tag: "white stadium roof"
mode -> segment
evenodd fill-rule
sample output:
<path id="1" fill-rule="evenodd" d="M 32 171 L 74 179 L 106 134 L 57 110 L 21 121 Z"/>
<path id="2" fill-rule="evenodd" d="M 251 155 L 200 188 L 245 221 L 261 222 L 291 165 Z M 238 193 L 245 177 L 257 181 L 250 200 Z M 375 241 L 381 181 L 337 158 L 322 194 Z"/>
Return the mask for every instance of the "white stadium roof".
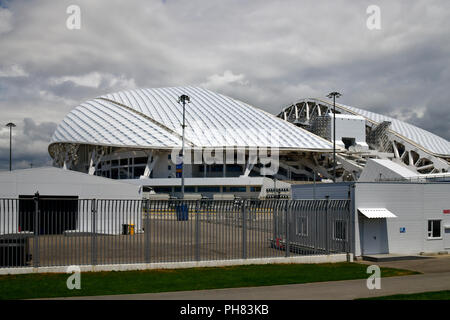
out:
<path id="1" fill-rule="evenodd" d="M 336 108 L 340 108 L 350 113 L 362 116 L 377 123 L 387 121 L 391 122 L 390 130 L 391 130 L 408 139 L 437 155 L 444 156 L 450 156 L 450 142 L 445 139 L 418 127 L 397 119 L 354 107 L 336 103 Z"/>
<path id="2" fill-rule="evenodd" d="M 182 107 L 177 101 L 179 96 L 185 94 L 191 97 L 191 103 L 186 105 L 186 125 L 185 136 L 187 145 L 198 147 L 278 147 L 282 149 L 331 151 L 332 147 L 328 141 L 275 116 L 237 100 L 201 88 L 191 87 L 175 87 L 171 88 L 141 89 L 125 91 L 109 94 L 84 102 L 71 111 L 58 126 L 50 143 L 71 143 L 108 146 L 149 148 L 166 148 L 181 147 L 182 121 Z"/>

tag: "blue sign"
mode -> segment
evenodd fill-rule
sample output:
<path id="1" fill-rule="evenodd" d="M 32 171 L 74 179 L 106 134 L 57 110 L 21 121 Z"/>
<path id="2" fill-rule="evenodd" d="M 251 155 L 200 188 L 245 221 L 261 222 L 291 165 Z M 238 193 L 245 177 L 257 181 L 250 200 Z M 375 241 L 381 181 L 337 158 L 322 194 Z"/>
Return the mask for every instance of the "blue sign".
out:
<path id="1" fill-rule="evenodd" d="M 406 233 L 406 228 L 404 227 L 400 227 L 400 233 Z"/>

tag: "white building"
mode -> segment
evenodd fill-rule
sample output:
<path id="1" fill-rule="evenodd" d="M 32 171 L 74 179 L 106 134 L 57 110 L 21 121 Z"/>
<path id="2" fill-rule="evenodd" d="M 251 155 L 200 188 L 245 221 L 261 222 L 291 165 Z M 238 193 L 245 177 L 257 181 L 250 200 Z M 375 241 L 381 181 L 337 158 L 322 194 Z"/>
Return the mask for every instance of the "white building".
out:
<path id="1" fill-rule="evenodd" d="M 33 198 L 37 192 L 44 208 L 40 210 L 40 215 L 46 217 L 41 219 L 45 229 L 55 227 L 54 233 L 78 233 L 91 232 L 92 223 L 92 211 L 93 199 L 101 202 L 97 204 L 96 218 L 97 232 L 108 234 L 121 234 L 123 224 L 134 224 L 136 231 L 142 230 L 142 212 L 139 208 L 123 210 L 112 209 L 108 207 L 108 199 L 123 199 L 124 203 L 128 204 L 142 199 L 142 187 L 131 184 L 77 172 L 52 167 L 48 168 L 43 167 L 5 172 L 0 172 L 0 212 L 2 212 L 2 218 L 0 222 L 0 234 L 15 234 L 22 231 L 33 231 L 34 203 Z"/>
<path id="2" fill-rule="evenodd" d="M 398 254 L 413 254 L 450 251 L 450 178 L 445 182 L 426 182 L 420 179 L 416 182 L 412 181 L 395 182 L 391 181 L 379 182 L 347 182 L 332 184 L 300 185 L 292 186 L 292 199 L 324 199 L 328 197 L 332 199 L 351 199 L 352 212 L 352 225 L 348 226 L 348 235 L 352 240 L 353 251 L 356 256 L 387 253 Z"/>

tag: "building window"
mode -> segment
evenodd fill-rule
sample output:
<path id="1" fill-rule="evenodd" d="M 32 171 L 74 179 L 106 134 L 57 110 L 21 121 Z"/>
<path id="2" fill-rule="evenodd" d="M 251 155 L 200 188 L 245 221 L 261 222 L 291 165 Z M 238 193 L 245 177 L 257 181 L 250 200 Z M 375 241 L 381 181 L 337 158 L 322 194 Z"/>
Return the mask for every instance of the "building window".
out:
<path id="1" fill-rule="evenodd" d="M 224 187 L 224 192 L 238 192 L 242 193 L 246 192 L 246 186 L 231 186 L 229 187 Z"/>
<path id="2" fill-rule="evenodd" d="M 250 191 L 253 192 L 261 192 L 261 187 L 250 187 Z"/>
<path id="3" fill-rule="evenodd" d="M 437 238 L 441 238 L 441 220 L 428 220 L 428 238 L 431 239 Z"/>
<path id="4" fill-rule="evenodd" d="M 229 172 L 242 172 L 242 167 L 240 165 L 234 164 L 230 164 L 232 165 L 226 165 L 226 170 Z"/>
<path id="5" fill-rule="evenodd" d="M 118 179 L 118 169 L 116 168 L 114 169 L 112 169 L 111 172 L 111 178 L 114 179 Z"/>
<path id="6" fill-rule="evenodd" d="M 138 158 L 134 158 L 134 163 L 135 165 L 142 164 L 147 164 L 148 160 L 148 158 L 146 157 L 136 157 Z"/>
<path id="7" fill-rule="evenodd" d="M 346 240 L 346 234 L 347 236 L 346 227 L 346 221 L 344 220 L 335 220 L 334 227 L 334 239 L 337 240 Z"/>
<path id="8" fill-rule="evenodd" d="M 199 186 L 198 188 L 198 192 L 210 192 L 210 193 L 214 192 L 219 193 L 220 191 L 220 187 L 216 186 L 218 187 L 212 186 Z"/>
<path id="9" fill-rule="evenodd" d="M 119 170 L 119 179 L 128 179 L 129 177 L 129 172 L 128 167 L 120 167 Z"/>
<path id="10" fill-rule="evenodd" d="M 302 217 L 297 217 L 296 222 L 296 235 L 299 236 L 307 236 L 308 234 L 307 221 L 307 217 L 306 217 L 300 216 Z"/>
<path id="11" fill-rule="evenodd" d="M 211 172 L 222 172 L 223 170 L 223 165 L 219 164 L 215 164 L 211 166 Z"/>
<path id="12" fill-rule="evenodd" d="M 170 186 L 157 186 L 153 187 L 153 188 L 156 193 L 171 193 L 172 191 L 172 187 Z"/>
<path id="13" fill-rule="evenodd" d="M 137 166 L 135 167 L 134 168 L 134 178 L 139 180 L 140 176 L 144 175 L 145 169 L 147 167 L 143 166 Z"/>

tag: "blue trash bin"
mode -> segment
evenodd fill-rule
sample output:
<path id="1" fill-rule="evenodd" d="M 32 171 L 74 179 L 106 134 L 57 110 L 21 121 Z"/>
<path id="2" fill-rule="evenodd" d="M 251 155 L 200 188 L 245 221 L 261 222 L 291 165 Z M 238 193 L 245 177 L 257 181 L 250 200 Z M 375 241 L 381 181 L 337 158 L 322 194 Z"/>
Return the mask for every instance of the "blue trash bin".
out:
<path id="1" fill-rule="evenodd" d="M 176 209 L 177 220 L 180 221 L 187 221 L 188 219 L 188 206 L 185 204 L 181 204 L 177 206 Z"/>

